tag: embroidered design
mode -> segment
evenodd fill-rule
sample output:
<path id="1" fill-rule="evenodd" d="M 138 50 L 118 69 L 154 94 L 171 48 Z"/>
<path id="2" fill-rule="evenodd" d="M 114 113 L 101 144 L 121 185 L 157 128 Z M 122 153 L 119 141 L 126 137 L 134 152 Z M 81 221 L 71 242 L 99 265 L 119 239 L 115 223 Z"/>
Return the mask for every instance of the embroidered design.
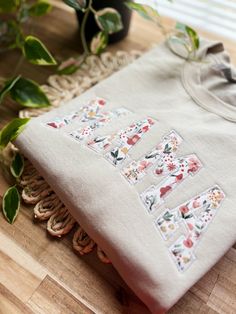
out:
<path id="1" fill-rule="evenodd" d="M 96 99 L 91 101 L 87 107 L 83 110 L 83 114 L 81 118 L 81 122 L 87 122 L 95 120 L 100 116 L 99 113 L 101 109 L 103 109 L 106 103 L 106 102 L 104 99 L 100 98 L 96 98 Z"/>
<path id="2" fill-rule="evenodd" d="M 196 258 L 194 254 L 195 247 L 198 243 L 201 236 L 213 219 L 225 196 L 224 192 L 216 185 L 199 195 L 171 210 L 167 209 L 156 221 L 155 223 L 161 234 L 164 240 L 170 239 L 179 227 L 180 223 L 184 223 L 187 231 L 187 235 L 181 235 L 169 248 L 171 255 L 180 271 L 185 271 Z M 202 211 L 197 217 L 195 213 L 200 210 Z"/>
<path id="3" fill-rule="evenodd" d="M 165 156 L 161 158 L 155 171 L 156 175 L 168 175 L 164 180 L 162 180 L 160 184 L 156 186 L 151 186 L 140 195 L 142 201 L 149 212 L 152 212 L 160 206 L 163 202 L 165 197 L 190 175 L 196 174 L 202 166 L 199 160 L 196 155 L 190 155 L 182 157 L 172 160 L 165 160 Z"/>
<path id="4" fill-rule="evenodd" d="M 128 113 L 129 111 L 123 108 L 119 108 L 119 109 L 109 112 L 97 113 L 91 117 L 87 115 L 83 117 L 82 122 L 87 122 L 86 126 L 72 132 L 70 134 L 73 138 L 79 141 L 82 141 L 87 138 L 97 129 L 109 123 L 112 119 Z"/>
<path id="5" fill-rule="evenodd" d="M 183 140 L 175 131 L 171 131 L 153 149 L 138 160 L 134 160 L 120 171 L 130 184 L 134 184 L 140 181 L 147 173 L 147 169 L 153 167 L 155 176 L 164 176 L 164 178 L 159 184 L 148 187 L 149 188 L 139 195 L 144 205 L 150 213 L 154 212 L 164 201 L 165 197 L 190 175 L 194 175 L 201 169 L 202 165 L 197 156 L 193 154 L 176 158 L 176 151 Z M 222 190 L 216 185 L 202 193 L 173 209 L 166 209 L 155 221 L 156 227 L 165 241 L 170 240 L 183 222 L 186 229 L 187 233 L 179 236 L 168 248 L 169 252 L 179 271 L 184 272 L 193 262 L 196 258 L 194 252 L 199 240 L 213 219 L 225 196 Z M 150 118 L 146 118 L 132 124 L 125 129 L 110 135 L 100 136 L 96 136 L 87 142 L 88 147 L 99 153 L 105 153 L 104 157 L 115 166 L 121 165 L 127 157 L 130 150 L 150 129 L 155 122 Z M 130 112 L 123 108 L 108 112 L 101 111 L 106 102 L 103 98 L 96 98 L 77 111 L 68 114 L 63 117 L 56 117 L 51 121 L 46 123 L 47 126 L 57 129 L 62 128 L 76 120 L 80 127 L 68 134 L 78 141 L 82 141 L 86 139 L 97 129 L 108 124 L 113 119 Z M 114 141 L 115 147 L 111 146 Z"/>
<path id="6" fill-rule="evenodd" d="M 89 147 L 98 153 L 101 153 L 106 150 L 110 147 L 112 142 L 115 137 L 115 133 L 114 135 L 102 136 L 98 136 L 91 140 L 87 142 L 88 147 Z"/>
<path id="7" fill-rule="evenodd" d="M 79 111 L 73 112 L 63 117 L 57 117 L 50 121 L 45 124 L 48 126 L 57 129 L 64 127 L 69 124 L 74 120 L 77 119 L 81 122 L 85 122 L 95 118 L 100 110 L 101 109 L 103 108 L 106 103 L 106 101 L 102 98 L 95 98 L 86 105 L 82 107 Z"/>
<path id="8" fill-rule="evenodd" d="M 175 153 L 182 141 L 182 138 L 174 131 L 172 131 L 164 137 L 161 143 L 160 143 L 153 149 L 147 154 L 138 161 L 133 161 L 126 167 L 122 171 L 122 173 L 128 181 L 132 184 L 134 184 L 141 180 L 146 174 L 147 169 L 153 166 L 161 157 L 165 163 L 169 162 L 169 165 L 175 157 Z"/>
<path id="9" fill-rule="evenodd" d="M 146 119 L 139 121 L 136 123 L 131 124 L 127 129 L 118 133 L 118 146 L 117 146 L 107 153 L 105 156 L 112 164 L 116 166 L 122 163 L 126 158 L 129 151 L 143 136 L 146 132 L 148 132 L 154 123 L 154 120 L 150 118 L 146 118 Z"/>

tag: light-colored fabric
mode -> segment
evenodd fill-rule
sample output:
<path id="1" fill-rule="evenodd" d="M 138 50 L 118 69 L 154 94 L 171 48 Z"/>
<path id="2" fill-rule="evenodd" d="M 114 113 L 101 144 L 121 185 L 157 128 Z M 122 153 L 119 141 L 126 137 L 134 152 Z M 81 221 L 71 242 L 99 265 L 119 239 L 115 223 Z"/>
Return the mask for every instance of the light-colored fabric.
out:
<path id="1" fill-rule="evenodd" d="M 222 77 L 221 72 L 214 71 L 214 79 L 211 80 L 212 66 L 217 62 L 226 62 L 225 55 L 220 44 L 202 41 L 198 54 L 204 58 L 202 62 L 187 62 L 174 54 L 163 44 L 149 52 L 129 66 L 100 83 L 66 105 L 31 121 L 15 143 L 42 174 L 84 229 L 98 244 L 104 251 L 127 283 L 146 304 L 153 313 L 161 313 L 172 306 L 194 283 L 209 270 L 224 253 L 234 244 L 236 237 L 236 212 L 235 207 L 236 191 L 236 125 L 235 86 Z M 104 136 L 115 133 L 121 129 L 125 130 L 136 121 L 144 121 L 139 134 L 141 139 L 137 141 L 137 134 L 131 139 L 121 153 L 127 157 L 116 166 L 108 159 L 109 148 L 102 154 L 90 149 L 85 142 L 77 140 L 69 135 L 82 127 L 76 118 L 64 127 L 57 129 L 46 124 L 56 117 L 62 117 L 78 110 L 95 97 L 103 97 L 107 102 L 106 111 L 114 111 L 109 116 L 109 121 L 99 128 L 89 137 L 90 141 L 96 136 Z M 174 209 L 190 200 L 191 208 L 197 208 L 197 203 L 204 198 L 192 199 L 216 185 L 222 191 L 220 205 L 214 207 L 216 214 L 210 210 L 205 218 L 211 221 L 194 249 L 194 259 L 183 272 L 169 250 L 176 240 L 187 232 L 178 213 L 176 219 L 181 222 L 179 229 L 175 231 L 171 237 L 165 240 L 162 233 L 164 229 L 158 228 L 158 218 L 168 209 Z M 152 186 L 157 186 L 167 177 L 155 175 L 162 170 L 160 162 L 148 168 L 147 173 L 137 184 L 131 184 L 122 174 L 122 170 L 130 164 L 132 160 L 137 161 L 163 141 L 163 137 L 171 133 L 178 134 L 179 146 L 175 153 L 177 157 L 191 155 L 193 165 L 189 172 L 184 168 L 185 180 L 170 173 L 169 179 L 175 181 L 159 206 L 149 208 L 143 203 L 141 195 Z M 187 237 L 184 243 L 187 249 L 191 247 L 192 241 Z M 124 114 L 116 110 L 122 107 L 130 112 Z M 182 162 L 171 155 L 167 155 L 177 164 Z M 115 145 L 112 141 L 113 148 L 123 141 L 121 137 Z M 165 193 L 163 187 L 160 191 L 162 197 Z M 201 215 L 200 209 L 194 214 Z"/>

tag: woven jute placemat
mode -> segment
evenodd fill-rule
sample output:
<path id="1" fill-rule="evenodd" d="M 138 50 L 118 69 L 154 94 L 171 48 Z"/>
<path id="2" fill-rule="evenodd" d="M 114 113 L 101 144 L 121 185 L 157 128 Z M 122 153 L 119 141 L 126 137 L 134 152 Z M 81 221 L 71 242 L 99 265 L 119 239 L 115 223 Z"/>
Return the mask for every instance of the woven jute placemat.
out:
<path id="1" fill-rule="evenodd" d="M 75 225 L 77 225 L 73 238 L 73 248 L 82 255 L 89 253 L 96 248 L 99 259 L 105 263 L 111 263 L 106 255 L 86 233 L 80 226 L 78 222 L 71 216 L 69 210 L 60 200 L 60 195 L 56 195 L 52 188 L 50 187 L 41 175 L 34 167 L 29 160 L 25 160 L 25 166 L 24 171 L 20 179 L 20 183 L 22 187 L 22 198 L 25 203 L 34 205 L 34 219 L 39 221 L 47 221 L 47 231 L 53 236 L 60 237 L 70 232 Z M 142 52 L 136 51 L 127 52 L 123 51 L 118 51 L 115 53 L 105 52 L 99 56 L 89 56 L 77 72 L 71 75 L 53 75 L 48 78 L 47 84 L 43 85 L 42 88 L 51 102 L 52 106 L 41 109 L 24 109 L 19 112 L 20 118 L 31 117 L 36 117 L 65 103 L 78 96 L 89 88 L 132 62 L 140 56 Z"/>

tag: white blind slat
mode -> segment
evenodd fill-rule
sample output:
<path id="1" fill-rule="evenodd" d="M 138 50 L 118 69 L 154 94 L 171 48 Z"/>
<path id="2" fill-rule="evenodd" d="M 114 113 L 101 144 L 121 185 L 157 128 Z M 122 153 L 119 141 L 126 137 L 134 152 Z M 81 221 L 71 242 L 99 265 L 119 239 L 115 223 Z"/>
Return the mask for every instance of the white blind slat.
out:
<path id="1" fill-rule="evenodd" d="M 170 17 L 181 22 L 188 24 L 193 27 L 197 27 L 210 32 L 223 36 L 232 40 L 236 40 L 236 0 L 173 0 L 172 3 L 166 0 L 138 0 L 137 2 L 149 4 L 158 9 L 161 15 Z"/>

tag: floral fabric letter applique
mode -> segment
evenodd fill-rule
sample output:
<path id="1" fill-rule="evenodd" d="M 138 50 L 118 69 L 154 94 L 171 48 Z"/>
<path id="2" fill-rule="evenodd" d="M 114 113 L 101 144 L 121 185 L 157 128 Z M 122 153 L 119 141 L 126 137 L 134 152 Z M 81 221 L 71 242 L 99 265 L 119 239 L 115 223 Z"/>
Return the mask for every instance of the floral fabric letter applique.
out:
<path id="1" fill-rule="evenodd" d="M 92 149 L 98 153 L 102 153 L 108 149 L 111 145 L 113 140 L 115 139 L 116 135 L 117 134 L 112 134 L 114 135 L 101 136 L 97 136 L 94 138 L 88 141 L 87 146 Z"/>
<path id="2" fill-rule="evenodd" d="M 216 185 L 199 195 L 171 210 L 167 209 L 155 222 L 156 225 L 164 240 L 169 240 L 174 234 L 182 222 L 187 230 L 187 235 L 181 235 L 169 248 L 170 253 L 180 272 L 182 272 L 186 270 L 196 258 L 194 254 L 194 251 L 202 235 L 213 219 L 225 196 L 224 192 Z M 195 212 L 199 212 L 199 210 L 203 210 L 196 216 Z"/>
<path id="3" fill-rule="evenodd" d="M 147 154 L 137 161 L 133 161 L 126 167 L 122 169 L 122 173 L 125 177 L 131 184 L 135 184 L 143 178 L 146 174 L 146 170 L 158 162 L 161 158 L 170 164 L 175 158 L 175 153 L 183 140 L 175 131 L 172 131 L 168 134 L 167 134 L 159 144 Z"/>
<path id="4" fill-rule="evenodd" d="M 137 122 L 130 125 L 126 130 L 118 132 L 118 145 L 106 154 L 105 157 L 115 166 L 116 166 L 122 163 L 126 158 L 130 149 L 142 138 L 144 134 L 148 132 L 154 123 L 154 120 L 150 118 L 146 118 L 146 119 Z"/>
<path id="5" fill-rule="evenodd" d="M 73 112 L 63 117 L 57 117 L 50 121 L 46 123 L 46 125 L 53 128 L 58 129 L 65 127 L 65 126 L 70 124 L 72 121 L 76 119 L 76 120 L 84 122 L 89 120 L 95 118 L 99 111 L 105 106 L 106 102 L 104 99 L 100 98 L 95 98 L 86 105 L 82 107 L 79 111 Z"/>
<path id="6" fill-rule="evenodd" d="M 82 141 L 87 138 L 97 129 L 111 122 L 112 119 L 115 118 L 119 117 L 128 113 L 130 112 L 124 108 L 120 108 L 110 112 L 106 112 L 98 113 L 95 115 L 91 117 L 87 115 L 82 120 L 82 122 L 86 123 L 86 126 L 74 131 L 70 133 L 70 136 L 79 141 Z"/>
<path id="7" fill-rule="evenodd" d="M 193 154 L 193 155 L 184 156 L 176 159 L 170 163 L 166 161 L 164 156 L 159 160 L 157 168 L 155 170 L 155 175 L 163 175 L 168 176 L 163 180 L 162 180 L 160 184 L 156 186 L 151 186 L 140 195 L 142 201 L 150 213 L 156 209 L 163 203 L 164 199 L 167 195 L 169 193 L 175 189 L 180 183 L 190 175 L 196 174 L 202 166 L 197 156 Z"/>

